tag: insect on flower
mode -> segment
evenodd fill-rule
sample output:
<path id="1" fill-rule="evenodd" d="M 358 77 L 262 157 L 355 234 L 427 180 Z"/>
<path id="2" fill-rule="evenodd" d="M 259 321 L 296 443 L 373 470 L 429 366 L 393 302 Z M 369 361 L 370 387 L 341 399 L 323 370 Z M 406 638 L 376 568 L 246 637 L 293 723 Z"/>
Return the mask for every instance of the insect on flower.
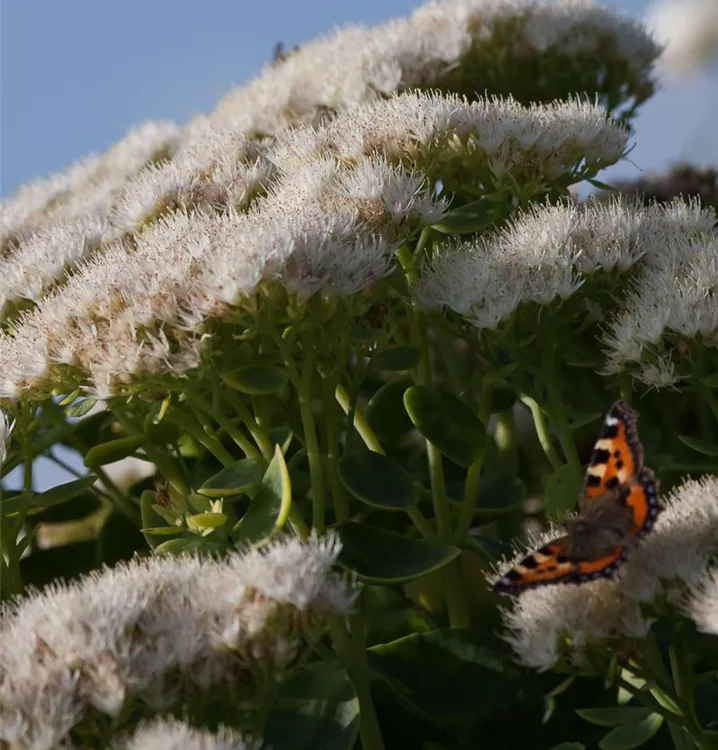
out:
<path id="1" fill-rule="evenodd" d="M 493 584 L 493 590 L 501 594 L 517 595 L 527 588 L 554 583 L 580 583 L 603 577 L 611 577 L 627 557 L 639 538 L 651 531 L 661 507 L 658 500 L 658 487 L 653 472 L 643 464 L 643 450 L 636 428 L 637 416 L 624 401 L 617 401 L 607 413 L 587 469 L 583 491 L 579 504 L 579 515 L 565 521 L 566 535 L 553 540 L 524 558 Z"/>

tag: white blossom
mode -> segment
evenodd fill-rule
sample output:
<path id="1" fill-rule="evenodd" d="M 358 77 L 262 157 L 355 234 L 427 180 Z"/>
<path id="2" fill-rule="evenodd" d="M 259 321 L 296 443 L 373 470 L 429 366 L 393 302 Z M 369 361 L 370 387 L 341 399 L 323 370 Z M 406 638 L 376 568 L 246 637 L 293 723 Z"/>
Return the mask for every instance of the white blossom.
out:
<path id="1" fill-rule="evenodd" d="M 192 727 L 172 717 L 155 719 L 141 724 L 131 737 L 113 744 L 114 750 L 259 750 L 262 743 L 254 740 L 228 727 L 221 726 L 214 732 Z"/>
<path id="2" fill-rule="evenodd" d="M 701 632 L 718 635 L 718 568 L 712 568 L 691 590 L 683 606 L 685 614 L 691 618 Z"/>
<path id="3" fill-rule="evenodd" d="M 71 585 L 58 584 L 16 602 L 4 611 L 0 625 L 0 738 L 36 750 L 53 747 L 90 707 L 115 716 L 128 696 L 140 694 L 156 708 L 172 705 L 186 685 L 204 688 L 261 664 L 265 675 L 283 668 L 294 656 L 303 624 L 311 625 L 331 614 L 348 614 L 355 598 L 343 581 L 332 576 L 331 568 L 339 551 L 339 541 L 331 537 L 303 542 L 291 538 L 221 560 L 203 561 L 192 557 L 139 560 L 91 574 Z"/>

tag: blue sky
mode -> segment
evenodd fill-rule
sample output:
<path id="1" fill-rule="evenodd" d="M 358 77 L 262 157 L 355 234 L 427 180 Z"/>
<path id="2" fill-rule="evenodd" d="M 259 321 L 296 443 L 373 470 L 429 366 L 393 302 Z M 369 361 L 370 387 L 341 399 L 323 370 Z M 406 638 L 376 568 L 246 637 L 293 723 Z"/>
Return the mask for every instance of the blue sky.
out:
<path id="1" fill-rule="evenodd" d="M 6 197 L 25 181 L 65 168 L 86 153 L 105 150 L 135 124 L 144 119 L 168 118 L 181 123 L 197 112 L 208 112 L 224 92 L 251 79 L 271 56 L 275 43 L 281 39 L 287 47 L 306 41 L 335 27 L 349 22 L 375 23 L 409 12 L 420 0 L 301 0 L 264 0 L 258 4 L 240 0 L 124 0 L 117 2 L 90 0 L 3 0 L 1 25 L 0 194 Z M 638 176 L 640 169 L 661 168 L 679 157 L 718 164 L 718 140 L 711 125 L 718 116 L 718 82 L 703 77 L 663 91 L 643 108 L 631 161 L 616 167 L 617 174 Z M 608 0 L 607 4 L 641 17 L 646 0 Z"/>

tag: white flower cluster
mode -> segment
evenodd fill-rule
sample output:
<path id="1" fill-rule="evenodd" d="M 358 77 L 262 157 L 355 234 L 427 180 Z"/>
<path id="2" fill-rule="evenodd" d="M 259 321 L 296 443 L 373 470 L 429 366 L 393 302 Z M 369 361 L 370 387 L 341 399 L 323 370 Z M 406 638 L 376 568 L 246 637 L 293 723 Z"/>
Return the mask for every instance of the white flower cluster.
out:
<path id="1" fill-rule="evenodd" d="M 607 371 L 621 371 L 629 360 L 639 360 L 645 343 L 657 340 L 667 325 L 686 334 L 718 332 L 718 311 L 706 289 L 713 284 L 710 259 L 715 257 L 714 212 L 695 203 L 644 207 L 635 201 L 618 198 L 602 203 L 593 200 L 579 205 L 538 206 L 513 218 L 500 233 L 444 247 L 424 268 L 416 293 L 420 303 L 428 308 L 446 306 L 467 318 L 477 329 L 495 328 L 525 302 L 547 304 L 556 299 L 570 297 L 595 271 L 624 271 L 637 265 L 636 291 L 627 298 L 607 339 L 609 350 Z"/>
<path id="2" fill-rule="evenodd" d="M 126 383 L 139 372 L 185 372 L 200 363 L 201 326 L 208 318 L 221 316 L 266 279 L 279 278 L 286 288 L 304 298 L 321 289 L 347 295 L 372 286 L 392 269 L 394 247 L 419 227 L 439 220 L 448 206 L 421 171 L 411 171 L 391 160 L 419 161 L 436 147 L 441 160 L 479 148 L 494 170 L 570 168 L 577 155 L 587 152 L 614 161 L 625 147 L 626 130 L 609 122 L 598 108 L 576 103 L 525 108 L 510 100 L 481 100 L 471 105 L 456 97 L 419 94 L 406 94 L 341 116 L 328 126 L 288 133 L 272 154 L 279 174 L 264 197 L 256 200 L 248 211 L 177 210 L 152 222 L 130 242 L 119 240 L 81 265 L 65 284 L 45 294 L 33 309 L 18 316 L 11 334 L 0 334 L 0 397 L 16 397 L 21 391 L 44 386 L 55 366 L 79 368 L 98 397 L 109 397 L 118 383 Z M 64 265 L 56 256 L 43 273 L 31 273 L 35 292 Z M 92 227 L 77 224 L 75 243 L 63 246 L 69 253 L 83 245 L 82 233 Z M 18 270 L 26 287 L 32 283 Z"/>
<path id="3" fill-rule="evenodd" d="M 331 537 L 304 542 L 288 539 L 221 560 L 203 561 L 191 557 L 138 560 L 93 574 L 71 585 L 56 585 L 13 604 L 0 618 L 0 740 L 32 750 L 47 750 L 56 746 L 91 707 L 115 716 L 129 697 L 140 695 L 158 710 L 173 705 L 184 688 L 203 689 L 241 673 L 247 678 L 260 665 L 264 674 L 284 667 L 294 657 L 304 623 L 311 626 L 332 614 L 346 614 L 352 610 L 354 597 L 345 582 L 332 576 L 331 568 L 339 552 L 338 539 Z"/>
<path id="4" fill-rule="evenodd" d="M 373 284 L 391 269 L 394 245 L 403 231 L 403 222 L 414 219 L 418 222 L 435 221 L 445 208 L 444 201 L 433 196 L 423 178 L 380 159 L 366 157 L 347 167 L 330 160 L 313 163 L 281 180 L 251 211 L 241 214 L 231 210 L 222 214 L 178 211 L 153 223 L 130 244 L 118 242 L 86 263 L 61 287 L 45 295 L 33 310 L 20 316 L 12 334 L 0 334 L 0 393 L 8 398 L 45 382 L 53 366 L 63 365 L 81 368 L 100 397 L 111 395 L 113 384 L 127 382 L 136 372 L 184 372 L 199 364 L 202 322 L 227 313 L 227 306 L 238 303 L 264 279 L 279 278 L 287 288 L 306 296 L 321 288 L 348 295 Z"/>
<path id="5" fill-rule="evenodd" d="M 66 218 L 84 215 L 106 215 L 114 198 L 127 179 L 149 161 L 170 156 L 178 145 L 181 130 L 172 123 L 162 121 L 144 123 L 131 130 L 127 135 L 101 156 L 90 156 L 64 172 L 23 186 L 13 197 L 0 202 L 0 244 L 4 245 L 17 234 L 23 238 L 40 227 Z"/>
<path id="6" fill-rule="evenodd" d="M 415 86 L 451 85 L 451 70 L 479 47 L 485 47 L 510 24 L 514 31 L 511 43 L 517 55 L 543 54 L 552 49 L 568 55 L 613 51 L 636 79 L 647 78 L 658 49 L 640 24 L 588 0 L 558 0 L 548 5 L 537 0 L 448 0 L 424 5 L 411 16 L 369 29 L 349 28 L 301 48 L 276 65 L 268 67 L 253 82 L 228 94 L 211 115 L 194 118 L 183 130 L 166 123 L 150 123 L 136 129 L 103 156 L 90 157 L 62 174 L 29 184 L 0 206 L 0 244 L 15 248 L 0 261 L 0 310 L 21 299 L 34 300 L 82 259 L 101 251 L 116 238 L 140 232 L 158 217 L 179 210 L 241 210 L 274 179 L 274 165 L 263 157 L 263 148 L 289 126 L 315 121 Z M 549 116 L 550 131 L 537 131 L 538 121 L 523 123 L 513 115 L 513 137 L 526 144 L 540 141 L 539 150 L 548 151 L 570 135 L 560 124 L 561 110 Z M 514 146 L 501 122 L 483 122 L 477 110 L 473 120 L 482 127 L 475 141 L 491 152 L 495 168 L 500 171 Z M 582 144 L 589 159 L 593 152 L 610 161 L 608 154 L 623 151 L 614 134 L 593 122 L 584 123 Z M 567 127 L 577 129 L 581 113 L 563 111 Z M 547 174 L 552 174 L 550 154 L 543 154 Z M 471 90 L 482 91 L 482 81 L 473 77 Z M 407 130 L 400 130 L 396 137 L 407 145 Z M 602 129 L 590 139 L 590 127 Z M 375 123 L 386 113 L 376 111 Z"/>
<path id="7" fill-rule="evenodd" d="M 144 723 L 136 730 L 132 737 L 114 744 L 114 750 L 259 750 L 262 741 L 254 741 L 230 728 L 220 726 L 216 733 L 198 729 L 172 718 L 166 718 Z"/>
<path id="8" fill-rule="evenodd" d="M 406 19 L 396 19 L 371 29 L 352 27 L 340 30 L 325 39 L 306 45 L 291 53 L 280 63 L 267 69 L 249 85 L 230 93 L 218 106 L 215 115 L 220 120 L 242 118 L 250 121 L 252 132 L 272 133 L 299 120 L 312 122 L 324 112 L 338 112 L 409 88 L 438 86 L 451 81 L 451 71 L 478 50 L 490 50 L 492 42 L 511 24 L 515 34 L 509 40 L 513 54 L 529 57 L 553 51 L 572 58 L 577 55 L 599 55 L 605 60 L 607 50 L 613 50 L 634 78 L 646 77 L 660 50 L 647 34 L 642 24 L 589 0 L 559 0 L 549 3 L 532 0 L 447 0 L 427 3 Z M 482 67 L 478 66 L 470 88 L 481 92 L 491 81 L 481 79 Z"/>
<path id="9" fill-rule="evenodd" d="M 633 289 L 623 302 L 606 335 L 607 352 L 607 373 L 620 372 L 629 367 L 638 368 L 634 376 L 655 388 L 670 385 L 676 381 L 674 361 L 651 353 L 653 348 L 669 333 L 691 340 L 700 335 L 708 345 L 718 345 L 718 234 L 715 212 L 711 209 L 701 209 L 697 203 L 688 204 L 678 201 L 669 206 L 656 226 L 661 232 L 660 243 L 644 260 L 635 278 Z"/>
<path id="10" fill-rule="evenodd" d="M 599 107 L 573 99 L 546 105 L 522 106 L 511 98 L 481 98 L 472 102 L 455 95 L 410 93 L 362 106 L 338 116 L 325 126 L 315 129 L 304 128 L 282 135 L 269 152 L 269 159 L 285 171 L 304 165 L 327 154 L 335 155 L 345 161 L 351 161 L 366 153 L 379 152 L 391 160 L 417 163 L 421 168 L 432 164 L 431 177 L 447 179 L 461 164 L 468 173 L 488 168 L 497 181 L 509 172 L 522 181 L 553 179 L 570 173 L 584 161 L 608 165 L 618 160 L 626 149 L 628 133 L 625 128 L 610 120 Z"/>
<path id="11" fill-rule="evenodd" d="M 583 648 L 592 643 L 600 644 L 613 637 L 640 638 L 647 634 L 652 622 L 641 610 L 640 604 L 662 597 L 688 612 L 702 630 L 715 633 L 718 628 L 718 588 L 714 572 L 712 577 L 707 573 L 718 552 L 718 476 L 685 482 L 670 494 L 652 532 L 643 539 L 614 577 L 576 585 L 559 584 L 527 590 L 514 600 L 504 615 L 508 641 L 524 664 L 540 670 L 550 669 L 566 649 L 571 657 L 580 663 Z M 500 571 L 499 577 L 527 554 L 523 550 Z M 555 529 L 537 542 L 538 547 L 561 534 Z"/>

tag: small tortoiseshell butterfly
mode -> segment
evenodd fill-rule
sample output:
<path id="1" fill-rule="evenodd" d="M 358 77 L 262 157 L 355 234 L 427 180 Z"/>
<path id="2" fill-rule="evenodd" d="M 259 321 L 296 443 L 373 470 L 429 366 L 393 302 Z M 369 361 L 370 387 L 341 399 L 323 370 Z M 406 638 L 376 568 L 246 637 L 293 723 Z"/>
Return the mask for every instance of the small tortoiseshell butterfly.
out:
<path id="1" fill-rule="evenodd" d="M 640 538 L 650 531 L 661 508 L 657 496 L 658 488 L 653 472 L 643 465 L 643 451 L 636 428 L 637 416 L 624 401 L 617 401 L 608 412 L 588 466 L 582 496 L 579 502 L 579 515 L 565 521 L 566 535 L 551 541 L 525 558 L 493 584 L 493 591 L 518 596 L 525 588 L 554 583 L 581 583 L 601 577 L 611 577 Z"/>

